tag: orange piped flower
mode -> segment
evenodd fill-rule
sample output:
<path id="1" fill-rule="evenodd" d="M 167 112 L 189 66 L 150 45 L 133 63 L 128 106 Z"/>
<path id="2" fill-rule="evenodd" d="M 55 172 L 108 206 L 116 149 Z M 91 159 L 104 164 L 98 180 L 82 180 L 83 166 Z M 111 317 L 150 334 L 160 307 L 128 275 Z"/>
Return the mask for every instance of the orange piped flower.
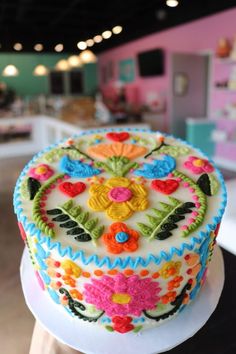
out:
<path id="1" fill-rule="evenodd" d="M 164 295 L 161 297 L 161 301 L 163 304 L 167 304 L 174 301 L 176 297 L 177 294 L 176 291 L 170 291 L 168 292 Z"/>
<path id="2" fill-rule="evenodd" d="M 174 290 L 172 289 L 177 288 L 179 287 L 181 282 L 183 279 L 183 277 L 181 276 L 176 276 L 174 279 L 168 282 L 168 290 Z"/>
<path id="3" fill-rule="evenodd" d="M 111 225 L 110 224 L 109 233 L 103 234 L 102 239 L 102 240 L 105 244 L 109 253 L 118 254 L 124 252 L 122 251 L 132 252 L 136 251 L 138 248 L 138 242 L 139 236 L 138 232 L 132 229 L 129 229 L 126 224 L 120 222 L 116 222 Z"/>
<path id="4" fill-rule="evenodd" d="M 146 153 L 147 149 L 145 147 L 132 144 L 127 144 L 119 142 L 115 143 L 109 144 L 100 144 L 93 146 L 89 147 L 87 153 L 91 156 L 97 158 L 102 158 L 104 159 L 109 157 L 118 156 L 123 156 L 132 159 L 142 156 Z"/>

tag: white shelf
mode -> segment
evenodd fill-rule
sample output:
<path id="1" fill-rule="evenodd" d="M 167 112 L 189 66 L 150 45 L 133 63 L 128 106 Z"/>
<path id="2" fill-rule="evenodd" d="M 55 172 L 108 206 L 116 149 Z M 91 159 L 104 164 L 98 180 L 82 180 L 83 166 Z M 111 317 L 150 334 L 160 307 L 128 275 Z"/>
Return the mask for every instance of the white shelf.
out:
<path id="1" fill-rule="evenodd" d="M 92 127 L 86 129 L 69 123 L 64 122 L 52 117 L 42 116 L 38 116 L 34 117 L 5 118 L 0 118 L 0 127 L 7 127 L 11 125 L 15 125 L 30 124 L 32 127 L 32 131 L 30 140 L 20 141 L 11 141 L 4 143 L 0 143 L 0 159 L 5 158 L 17 156 L 22 156 L 31 155 L 54 143 L 79 133 L 83 130 L 92 129 Z M 124 125 L 132 128 L 150 129 L 150 124 L 146 123 L 139 123 L 137 124 L 132 124 Z M 98 126 L 94 126 L 94 130 L 100 127 Z M 123 126 L 119 125 L 118 127 L 120 128 Z M 100 128 L 104 128 L 101 125 Z"/>
<path id="2" fill-rule="evenodd" d="M 232 89 L 226 88 L 215 87 L 215 90 L 218 91 L 223 92 L 232 93 L 236 94 L 236 89 Z"/>
<path id="3" fill-rule="evenodd" d="M 216 57 L 217 62 L 222 64 L 231 65 L 236 65 L 236 60 L 234 60 L 230 58 L 220 58 Z"/>

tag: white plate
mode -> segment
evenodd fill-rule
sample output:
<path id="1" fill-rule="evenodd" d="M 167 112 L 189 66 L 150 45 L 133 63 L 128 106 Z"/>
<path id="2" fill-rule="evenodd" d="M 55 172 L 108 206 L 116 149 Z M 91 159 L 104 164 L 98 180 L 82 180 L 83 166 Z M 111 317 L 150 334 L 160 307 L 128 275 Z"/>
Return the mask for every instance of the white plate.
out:
<path id="1" fill-rule="evenodd" d="M 223 288 L 224 280 L 224 264 L 222 254 L 220 248 L 216 246 L 210 266 L 207 280 L 195 301 L 187 307 L 184 311 L 174 318 L 158 327 L 141 332 L 136 334 L 131 332 L 125 334 L 111 333 L 102 328 L 94 327 L 80 320 L 74 319 L 56 304 L 52 300 L 47 293 L 42 291 L 35 277 L 29 256 L 26 248 L 23 254 L 20 268 L 22 285 L 26 303 L 36 319 L 43 325 L 45 329 L 60 341 L 75 349 L 79 350 L 87 354 L 157 354 L 169 350 L 183 342 L 194 335 L 206 322 L 214 311 L 218 303 Z"/>

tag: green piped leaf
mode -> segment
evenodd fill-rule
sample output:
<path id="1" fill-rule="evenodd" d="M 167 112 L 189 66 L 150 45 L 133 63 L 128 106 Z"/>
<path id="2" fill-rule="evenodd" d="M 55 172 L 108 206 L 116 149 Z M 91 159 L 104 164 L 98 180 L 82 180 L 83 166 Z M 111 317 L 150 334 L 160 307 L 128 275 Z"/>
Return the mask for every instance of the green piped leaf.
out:
<path id="1" fill-rule="evenodd" d="M 94 229 L 98 222 L 98 219 L 90 219 L 92 220 L 88 220 L 85 224 L 86 229 L 90 231 Z"/>
<path id="2" fill-rule="evenodd" d="M 138 226 L 140 230 L 143 235 L 143 236 L 150 237 L 151 232 L 152 234 L 153 229 L 154 228 L 150 227 L 149 226 L 142 223 L 137 223 Z"/>
<path id="3" fill-rule="evenodd" d="M 104 230 L 104 226 L 102 225 L 103 226 L 99 226 L 94 229 L 91 233 L 91 234 L 94 239 L 98 239 L 102 234 Z"/>
<path id="4" fill-rule="evenodd" d="M 136 326 L 133 330 L 134 333 L 138 333 L 143 327 L 142 325 L 138 325 L 140 326 Z"/>
<path id="5" fill-rule="evenodd" d="M 74 206 L 76 207 L 72 207 L 70 210 L 70 215 L 76 218 L 81 212 L 81 207 L 79 206 Z"/>
<path id="6" fill-rule="evenodd" d="M 76 221 L 81 224 L 84 225 L 88 219 L 89 217 L 89 212 L 81 212 L 80 215 L 77 216 Z"/>
<path id="7" fill-rule="evenodd" d="M 95 162 L 95 166 L 101 168 L 103 168 L 106 172 L 111 174 L 116 177 L 119 176 L 119 177 L 123 177 L 132 169 L 138 168 L 139 166 L 137 162 L 133 162 L 128 159 L 127 157 L 121 156 L 112 156 L 114 157 L 110 157 L 105 161 L 107 162 L 100 162 L 102 161 Z"/>
<path id="8" fill-rule="evenodd" d="M 164 211 L 162 211 L 155 208 L 150 209 L 155 213 L 160 220 L 161 220 L 168 214 Z"/>
<path id="9" fill-rule="evenodd" d="M 44 157 L 45 158 L 47 162 L 51 163 L 59 161 L 63 156 L 67 155 L 71 158 L 74 159 L 78 159 L 84 156 L 77 150 L 73 149 L 66 150 L 61 148 L 56 148 L 58 149 L 54 149 L 45 154 Z"/>
<path id="10" fill-rule="evenodd" d="M 151 215 L 146 215 L 146 216 L 148 219 L 151 225 L 155 227 L 156 226 L 158 225 L 160 221 L 159 220 L 159 219 Z"/>
<path id="11" fill-rule="evenodd" d="M 172 235 L 172 231 L 178 227 L 177 222 L 185 218 L 184 214 L 191 212 L 191 210 L 196 204 L 189 202 L 184 203 L 177 199 L 171 197 L 167 197 L 171 203 L 171 204 L 161 202 L 159 203 L 163 210 L 156 209 L 152 209 L 157 216 L 150 215 L 146 215 L 151 225 L 147 225 L 142 223 L 137 223 L 138 226 L 142 234 L 150 239 L 156 239 L 163 240 L 168 238 Z"/>
<path id="12" fill-rule="evenodd" d="M 163 210 L 167 213 L 168 213 L 173 210 L 173 206 L 163 202 L 158 203 L 161 205 Z"/>
<path id="13" fill-rule="evenodd" d="M 96 219 L 90 218 L 90 213 L 82 210 L 81 206 L 78 205 L 74 206 L 74 201 L 71 199 L 61 207 L 63 214 L 68 216 L 70 220 L 65 223 L 72 222 L 71 226 L 67 232 L 67 234 L 73 236 L 78 241 L 83 242 L 87 242 L 92 239 L 96 240 L 101 236 L 104 230 L 104 226 L 102 225 L 97 226 L 98 222 L 97 217 Z M 67 225 L 61 224 L 62 227 L 66 227 Z"/>
<path id="14" fill-rule="evenodd" d="M 73 206 L 73 202 L 71 199 L 69 200 L 65 203 L 64 203 L 62 207 L 63 207 L 64 210 L 70 210 Z"/>
<path id="15" fill-rule="evenodd" d="M 191 150 L 187 147 L 183 146 L 171 146 L 166 145 L 164 146 L 163 146 L 158 150 L 154 153 L 157 154 L 164 154 L 171 155 L 173 157 L 177 157 L 187 155 L 190 151 Z"/>
<path id="16" fill-rule="evenodd" d="M 113 332 L 114 330 L 112 326 L 106 325 L 105 327 L 109 332 Z"/>

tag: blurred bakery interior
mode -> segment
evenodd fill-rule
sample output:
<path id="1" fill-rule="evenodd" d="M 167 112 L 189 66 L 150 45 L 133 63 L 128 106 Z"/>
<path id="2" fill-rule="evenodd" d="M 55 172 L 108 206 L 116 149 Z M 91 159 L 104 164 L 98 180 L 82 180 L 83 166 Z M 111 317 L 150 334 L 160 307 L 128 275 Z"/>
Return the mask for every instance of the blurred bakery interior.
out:
<path id="1" fill-rule="evenodd" d="M 236 6 L 235 0 L 148 0 L 109 1 L 81 0 L 42 0 L 0 1 L 0 171 L 0 209 L 2 217 L 0 232 L 0 243 L 1 247 L 0 268 L 5 284 L 1 291 L 8 292 L 10 297 L 0 300 L 0 310 L 4 320 L 0 334 L 2 346 L 1 353 L 27 354 L 34 320 L 26 307 L 21 292 L 18 270 L 23 247 L 21 243 L 12 209 L 12 191 L 19 172 L 33 154 L 55 142 L 87 129 L 97 129 L 109 126 L 147 128 L 172 134 L 199 148 L 215 161 L 227 181 L 229 193 L 229 205 L 222 228 L 229 237 L 219 236 L 219 244 L 232 254 L 236 254 L 236 242 L 231 230 L 236 227 L 234 202 L 236 195 Z M 8 263 L 9 253 L 16 263 Z M 13 331 L 13 321 L 18 329 Z"/>

